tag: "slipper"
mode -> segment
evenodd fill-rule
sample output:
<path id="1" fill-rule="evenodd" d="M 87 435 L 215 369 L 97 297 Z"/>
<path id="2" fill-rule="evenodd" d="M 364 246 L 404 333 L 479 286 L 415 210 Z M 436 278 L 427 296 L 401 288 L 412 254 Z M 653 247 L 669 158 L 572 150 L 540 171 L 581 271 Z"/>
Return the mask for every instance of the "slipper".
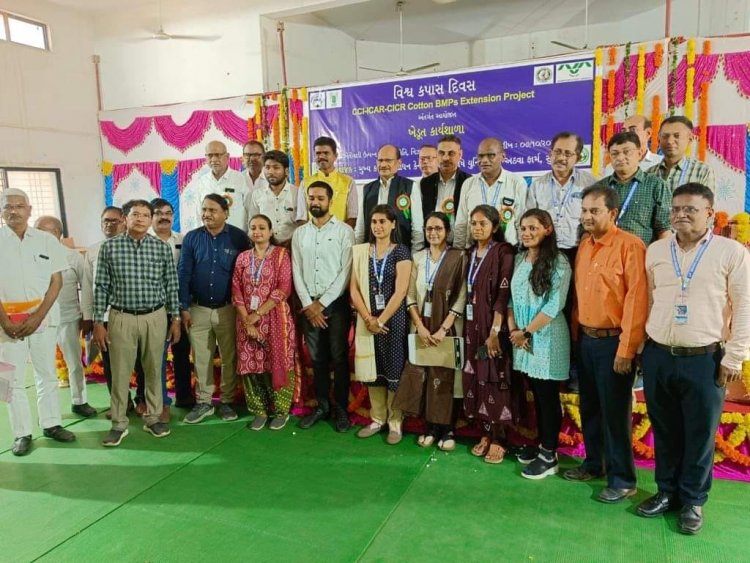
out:
<path id="1" fill-rule="evenodd" d="M 472 448 L 471 453 L 475 456 L 479 457 L 483 457 L 487 454 L 490 447 L 490 439 L 487 437 L 482 437 L 479 443 L 478 443 Z"/>
<path id="2" fill-rule="evenodd" d="M 442 438 L 438 441 L 437 447 L 442 451 L 452 451 L 456 448 L 456 443 L 452 432 L 447 432 L 449 433 L 444 434 Z"/>
<path id="3" fill-rule="evenodd" d="M 430 434 L 425 434 L 427 435 L 421 435 L 418 439 L 418 445 L 421 447 L 429 447 L 433 445 L 435 438 L 434 436 Z"/>
<path id="4" fill-rule="evenodd" d="M 487 453 L 484 458 L 484 462 L 492 464 L 499 464 L 503 462 L 506 451 L 503 447 L 498 444 L 491 444 Z"/>

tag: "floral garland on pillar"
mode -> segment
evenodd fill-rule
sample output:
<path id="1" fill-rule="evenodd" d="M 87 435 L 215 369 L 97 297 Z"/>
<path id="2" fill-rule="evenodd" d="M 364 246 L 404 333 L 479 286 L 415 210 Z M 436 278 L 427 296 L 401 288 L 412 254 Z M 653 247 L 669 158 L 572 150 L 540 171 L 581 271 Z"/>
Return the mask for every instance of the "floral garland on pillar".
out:
<path id="1" fill-rule="evenodd" d="M 699 125 L 698 159 L 702 161 L 706 160 L 707 146 L 708 116 L 709 110 L 709 91 L 710 81 L 707 70 L 704 67 L 702 80 L 700 86 L 701 93 L 700 95 L 701 99 Z M 711 41 L 706 39 L 703 43 L 703 55 L 710 55 L 711 51 Z M 692 93 L 688 89 L 686 95 Z"/>
<path id="2" fill-rule="evenodd" d="M 303 105 L 302 132 L 302 153 L 303 173 L 304 177 L 310 177 L 309 140 L 309 128 L 308 117 L 304 113 L 304 109 L 308 103 L 308 93 L 307 88 L 302 88 L 301 92 Z"/>
<path id="3" fill-rule="evenodd" d="M 599 176 L 601 167 L 601 129 L 603 76 L 603 50 L 599 46 L 595 51 L 595 67 L 594 90 L 593 130 L 592 141 L 592 171 L 595 176 Z"/>
<path id="4" fill-rule="evenodd" d="M 631 58 L 630 56 L 632 43 L 628 41 L 625 45 L 624 70 L 624 90 L 623 95 L 624 115 L 626 119 L 628 117 L 630 97 L 631 69 Z"/>
<path id="5" fill-rule="evenodd" d="M 679 42 L 679 38 L 672 38 L 670 41 L 668 46 L 670 58 L 670 67 L 668 89 L 668 98 L 667 103 L 670 116 L 674 115 L 676 103 L 677 79 L 677 74 L 678 58 L 677 47 Z"/>
<path id="6" fill-rule="evenodd" d="M 609 67 L 613 67 L 608 72 L 606 115 L 607 113 L 606 130 L 604 143 L 607 144 L 614 133 L 614 120 L 615 90 L 615 71 L 614 66 L 616 62 L 616 56 L 617 50 L 615 46 L 609 47 L 608 58 Z"/>
<path id="7" fill-rule="evenodd" d="M 270 125 L 272 132 L 272 141 L 273 143 L 272 148 L 275 150 L 280 150 L 281 143 L 280 142 L 280 134 L 279 119 L 280 109 L 277 104 L 277 110 Z M 278 95 L 274 93 L 275 94 L 271 94 L 271 100 L 278 103 Z"/>
<path id="8" fill-rule="evenodd" d="M 692 121 L 694 116 L 694 100 L 693 96 L 695 76 L 695 62 L 696 58 L 695 45 L 695 39 L 692 38 L 687 41 L 687 54 L 686 58 L 687 62 L 686 77 L 686 93 L 684 107 L 684 115 Z"/>
<path id="9" fill-rule="evenodd" d="M 637 70 L 636 108 L 636 115 L 644 115 L 645 93 L 645 68 L 646 50 L 645 45 L 641 44 L 638 49 Z"/>
<path id="10" fill-rule="evenodd" d="M 659 137 L 658 135 L 662 120 L 661 108 L 660 103 L 661 103 L 660 96 L 657 94 L 652 97 L 652 109 L 651 114 L 652 130 L 650 142 L 652 152 L 656 152 L 659 147 Z"/>

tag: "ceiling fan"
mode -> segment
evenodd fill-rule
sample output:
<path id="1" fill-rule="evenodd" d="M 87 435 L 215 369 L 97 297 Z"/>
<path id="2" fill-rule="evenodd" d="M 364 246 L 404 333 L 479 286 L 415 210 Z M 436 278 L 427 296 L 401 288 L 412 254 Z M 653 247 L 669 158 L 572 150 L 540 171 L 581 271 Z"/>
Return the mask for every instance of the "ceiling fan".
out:
<path id="1" fill-rule="evenodd" d="M 563 42 L 555 40 L 549 41 L 553 44 L 572 50 L 576 51 L 580 50 L 584 50 L 588 48 L 588 14 L 589 0 L 584 0 L 585 4 L 584 19 L 584 46 L 576 46 Z"/>
<path id="2" fill-rule="evenodd" d="M 158 29 L 155 31 L 150 31 L 151 35 L 146 37 L 140 38 L 140 40 L 157 40 L 161 41 L 172 40 L 214 41 L 218 40 L 222 36 L 218 35 L 192 35 L 172 34 L 165 32 L 162 20 L 162 7 L 161 0 L 158 0 Z"/>
<path id="3" fill-rule="evenodd" d="M 396 71 L 370 67 L 360 66 L 359 69 L 368 70 L 390 74 L 397 76 L 404 76 L 419 71 L 430 69 L 439 66 L 440 62 L 436 62 L 407 69 L 404 69 L 403 46 L 403 7 L 405 3 L 405 0 L 398 0 L 396 3 L 396 10 L 399 15 L 399 38 L 400 60 L 400 65 L 399 70 Z"/>

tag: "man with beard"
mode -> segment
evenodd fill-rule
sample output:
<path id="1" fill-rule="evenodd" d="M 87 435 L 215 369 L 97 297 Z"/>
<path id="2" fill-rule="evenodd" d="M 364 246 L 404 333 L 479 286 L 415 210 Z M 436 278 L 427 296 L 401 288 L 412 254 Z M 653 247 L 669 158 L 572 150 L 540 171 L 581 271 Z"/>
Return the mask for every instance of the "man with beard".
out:
<path id="1" fill-rule="evenodd" d="M 358 202 L 355 182 L 351 177 L 341 172 L 334 167 L 338 157 L 336 140 L 322 135 L 314 141 L 314 154 L 319 171 L 305 179 L 305 184 L 308 188 L 314 182 L 321 181 L 329 185 L 333 190 L 333 198 L 330 205 L 331 213 L 340 221 L 344 221 L 354 229 L 358 212 Z M 299 189 L 297 205 L 298 209 L 297 220 L 302 221 L 308 221 L 307 194 L 305 190 Z"/>
<path id="2" fill-rule="evenodd" d="M 254 190 L 249 196 L 248 219 L 260 213 L 266 216 L 271 220 L 276 241 L 283 244 L 289 242 L 297 225 L 297 214 L 298 188 L 288 182 L 289 158 L 282 152 L 277 150 L 267 151 L 264 157 L 264 173 L 269 186 Z M 248 225 L 243 229 L 247 231 Z"/>
<path id="3" fill-rule="evenodd" d="M 348 287 L 352 263 L 352 247 L 354 243 L 354 233 L 352 228 L 331 214 L 332 188 L 323 181 L 315 181 L 308 188 L 308 206 L 313 219 L 294 232 L 292 243 L 293 278 L 296 291 L 302 304 L 303 319 L 302 327 L 312 360 L 318 406 L 312 413 L 301 420 L 299 426 L 304 429 L 309 428 L 328 415 L 332 409 L 335 414 L 337 431 L 346 432 L 351 426 L 347 413 L 350 374 L 348 336 L 351 325 L 351 308 L 349 304 Z M 330 405 L 330 362 L 334 367 L 334 409 Z"/>
<path id="4" fill-rule="evenodd" d="M 242 160 L 245 167 L 245 173 L 250 191 L 267 186 L 267 182 L 263 173 L 263 159 L 265 152 L 263 144 L 258 141 L 250 141 L 243 146 Z"/>

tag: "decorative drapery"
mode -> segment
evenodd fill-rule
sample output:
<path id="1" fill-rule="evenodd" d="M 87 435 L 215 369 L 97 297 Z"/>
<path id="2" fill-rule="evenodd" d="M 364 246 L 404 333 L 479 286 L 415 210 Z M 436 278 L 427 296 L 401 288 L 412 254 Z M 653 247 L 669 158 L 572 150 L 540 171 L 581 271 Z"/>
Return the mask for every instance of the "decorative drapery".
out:
<path id="1" fill-rule="evenodd" d="M 736 53 L 726 53 L 723 55 L 724 61 L 724 69 L 726 78 L 735 84 L 740 95 L 746 98 L 750 98 L 750 52 L 738 52 Z"/>
<path id="2" fill-rule="evenodd" d="M 179 161 L 177 168 L 178 169 L 177 178 L 178 191 L 181 194 L 191 179 L 194 173 L 202 167 L 205 163 L 205 159 L 191 159 Z"/>
<path id="3" fill-rule="evenodd" d="M 716 157 L 721 159 L 725 164 L 738 172 L 746 172 L 746 142 L 747 128 L 743 125 L 709 125 L 707 128 L 707 144 L 708 148 Z"/>
<path id="4" fill-rule="evenodd" d="M 636 99 L 638 92 L 638 60 L 639 54 L 630 55 L 630 56 L 623 60 L 617 69 L 606 78 L 603 79 L 602 94 L 602 105 L 614 109 L 629 100 Z M 646 83 L 653 78 L 659 66 L 657 63 L 661 64 L 661 56 L 652 51 L 651 53 L 645 53 L 642 69 L 642 76 Z M 612 88 L 611 83 L 614 83 L 614 97 L 610 96 L 611 106 L 607 103 L 607 96 L 608 88 Z M 627 66 L 625 60 L 629 61 Z"/>
<path id="5" fill-rule="evenodd" d="M 120 183 L 132 173 L 134 169 L 137 170 L 148 180 L 149 184 L 158 195 L 160 193 L 161 173 L 160 163 L 156 162 L 141 162 L 137 163 L 113 164 L 113 193 L 116 192 Z"/>
<path id="6" fill-rule="evenodd" d="M 720 54 L 709 54 L 707 55 L 696 55 L 694 66 L 695 70 L 693 84 L 693 100 L 697 99 L 700 93 L 701 85 L 705 82 L 711 82 L 714 78 L 717 71 L 720 58 Z M 673 92 L 673 101 L 675 105 L 682 106 L 686 104 L 686 94 L 687 80 L 681 79 L 686 76 L 688 67 L 687 58 L 683 57 L 673 72 L 677 77 L 672 77 L 670 72 L 670 82 L 675 85 Z"/>
<path id="7" fill-rule="evenodd" d="M 232 139 L 238 143 L 243 145 L 249 140 L 247 120 L 240 117 L 230 110 L 211 111 L 214 125 L 227 137 Z"/>
<path id="8" fill-rule="evenodd" d="M 174 160 L 162 160 L 160 164 L 161 173 L 160 184 L 161 197 L 170 203 L 174 211 L 173 224 L 173 230 L 180 232 L 180 213 L 178 180 L 178 161 Z"/>
<path id="9" fill-rule="evenodd" d="M 153 118 L 155 129 L 166 143 L 181 151 L 181 152 L 201 141 L 209 127 L 210 123 L 211 112 L 199 110 L 194 112 L 183 125 L 176 125 L 171 116 L 157 116 Z"/>
<path id="10" fill-rule="evenodd" d="M 100 121 L 100 130 L 110 145 L 124 153 L 128 153 L 133 149 L 142 144 L 152 128 L 152 119 L 149 117 L 137 117 L 131 124 L 124 128 L 118 128 L 113 121 Z"/>

